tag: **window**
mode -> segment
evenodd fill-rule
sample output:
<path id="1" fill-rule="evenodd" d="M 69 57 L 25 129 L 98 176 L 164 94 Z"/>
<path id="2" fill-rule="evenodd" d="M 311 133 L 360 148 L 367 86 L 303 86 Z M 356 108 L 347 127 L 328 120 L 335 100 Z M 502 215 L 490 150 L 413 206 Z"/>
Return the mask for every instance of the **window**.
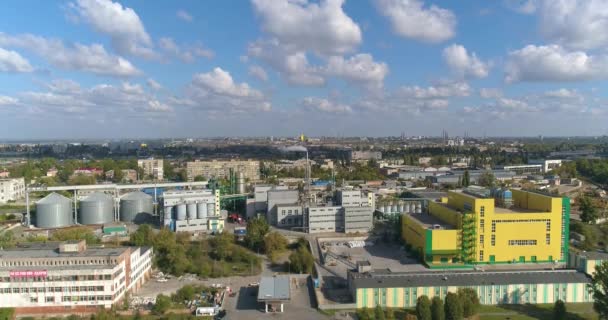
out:
<path id="1" fill-rule="evenodd" d="M 509 240 L 508 242 L 509 246 L 530 246 L 537 245 L 537 240 Z"/>
<path id="2" fill-rule="evenodd" d="M 548 232 L 546 235 L 546 244 L 548 245 L 552 244 L 550 242 L 550 235 Z"/>
<path id="3" fill-rule="evenodd" d="M 494 234 L 492 234 L 491 237 L 491 245 L 494 246 L 495 246 L 496 240 L 496 238 Z"/>
<path id="4" fill-rule="evenodd" d="M 292 214 L 292 210 L 288 210 L 288 214 Z"/>
<path id="5" fill-rule="evenodd" d="M 496 232 L 496 222 L 494 221 L 492 221 L 492 225 L 491 228 L 492 230 L 490 231 L 495 232 Z"/>
<path id="6" fill-rule="evenodd" d="M 479 243 L 482 247 L 484 244 L 484 235 L 480 235 L 479 238 Z"/>
<path id="7" fill-rule="evenodd" d="M 485 206 L 481 206 L 480 209 L 480 217 L 484 217 L 485 213 Z"/>
<path id="8" fill-rule="evenodd" d="M 484 259 L 484 252 L 485 251 L 481 250 L 479 252 L 479 261 L 483 261 Z"/>
<path id="9" fill-rule="evenodd" d="M 484 219 L 480 219 L 480 227 L 481 231 L 483 231 L 485 227 L 485 221 Z"/>
<path id="10" fill-rule="evenodd" d="M 546 231 L 549 232 L 551 231 L 551 223 L 552 222 L 548 221 L 546 223 Z"/>
<path id="11" fill-rule="evenodd" d="M 50 302 L 55 302 L 55 297 L 53 296 L 47 296 L 45 299 L 45 300 L 47 303 Z"/>

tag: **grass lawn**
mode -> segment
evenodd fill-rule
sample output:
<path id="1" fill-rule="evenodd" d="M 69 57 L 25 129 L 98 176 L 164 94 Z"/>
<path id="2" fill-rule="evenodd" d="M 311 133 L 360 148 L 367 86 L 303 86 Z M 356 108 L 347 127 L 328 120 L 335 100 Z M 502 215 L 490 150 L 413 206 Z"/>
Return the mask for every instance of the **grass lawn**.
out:
<path id="1" fill-rule="evenodd" d="M 538 304 L 536 305 L 511 305 L 489 306 L 482 306 L 480 310 L 480 319 L 506 319 L 517 320 L 540 319 L 552 319 L 553 304 Z M 593 310 L 592 303 L 577 303 L 575 304 L 567 304 L 566 307 L 569 315 L 568 319 L 581 320 L 592 320 L 599 319 Z"/>

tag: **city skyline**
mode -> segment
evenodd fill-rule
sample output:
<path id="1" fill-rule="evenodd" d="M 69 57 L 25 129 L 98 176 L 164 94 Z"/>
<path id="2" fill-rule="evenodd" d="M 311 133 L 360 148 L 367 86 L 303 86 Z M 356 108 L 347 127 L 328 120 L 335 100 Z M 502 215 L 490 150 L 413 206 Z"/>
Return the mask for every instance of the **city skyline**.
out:
<path id="1" fill-rule="evenodd" d="M 137 1 L 78 0 L 54 2 L 8 1 L 0 24 L 0 136 L 3 140 L 202 137 L 235 136 L 383 136 L 414 135 L 435 136 L 444 129 L 454 136 L 467 132 L 471 136 L 576 136 L 606 135 L 604 123 L 608 118 L 604 89 L 608 66 L 605 4 L 592 0 L 503 0 L 490 3 L 481 0 L 459 3 L 443 0 L 325 0 L 317 1 L 257 0 L 233 2 L 203 2 L 191 1 L 154 3 Z"/>

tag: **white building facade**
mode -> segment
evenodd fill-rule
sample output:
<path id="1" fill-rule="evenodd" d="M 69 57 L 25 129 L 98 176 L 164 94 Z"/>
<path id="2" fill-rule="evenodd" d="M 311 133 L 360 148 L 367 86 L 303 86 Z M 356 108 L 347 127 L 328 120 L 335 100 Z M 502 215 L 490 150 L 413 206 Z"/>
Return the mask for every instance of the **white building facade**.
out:
<path id="1" fill-rule="evenodd" d="M 0 179 L 0 204 L 5 203 L 9 201 L 14 201 L 25 198 L 25 183 L 24 178 L 12 178 L 10 179 Z"/>

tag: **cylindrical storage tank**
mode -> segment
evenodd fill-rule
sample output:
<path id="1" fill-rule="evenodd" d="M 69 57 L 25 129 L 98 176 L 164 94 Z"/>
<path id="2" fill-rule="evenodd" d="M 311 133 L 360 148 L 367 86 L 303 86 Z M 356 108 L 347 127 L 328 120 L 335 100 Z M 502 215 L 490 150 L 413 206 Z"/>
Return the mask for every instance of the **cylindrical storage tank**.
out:
<path id="1" fill-rule="evenodd" d="M 243 194 L 246 192 L 245 187 L 245 179 L 243 171 L 238 173 L 237 186 L 237 190 L 239 194 Z"/>
<path id="2" fill-rule="evenodd" d="M 187 219 L 191 220 L 192 219 L 196 219 L 197 217 L 197 204 L 195 203 L 190 203 L 188 204 L 187 205 Z"/>
<path id="3" fill-rule="evenodd" d="M 415 213 L 422 213 L 422 206 L 419 202 L 416 206 L 416 210 Z"/>
<path id="4" fill-rule="evenodd" d="M 174 207 L 172 206 L 168 206 L 164 207 L 164 219 L 170 219 L 168 220 L 174 219 Z"/>
<path id="5" fill-rule="evenodd" d="M 213 203 L 208 203 L 207 206 L 207 215 L 210 216 L 214 216 L 216 215 L 215 208 L 215 204 Z"/>
<path id="6" fill-rule="evenodd" d="M 412 213 L 411 209 L 410 202 L 406 202 L 405 205 L 405 212 L 410 213 Z"/>
<path id="7" fill-rule="evenodd" d="M 94 192 L 80 202 L 79 211 L 78 223 L 87 225 L 92 224 L 100 224 L 109 223 L 114 220 L 114 202 L 112 196 L 106 194 L 101 192 Z"/>
<path id="8" fill-rule="evenodd" d="M 399 213 L 403 213 L 405 209 L 405 205 L 402 203 L 400 203 L 398 207 L 399 211 L 398 209 Z"/>
<path id="9" fill-rule="evenodd" d="M 169 218 L 165 218 L 164 221 L 163 226 L 168 227 L 170 227 L 171 223 L 172 220 Z"/>
<path id="10" fill-rule="evenodd" d="M 187 208 L 186 204 L 180 204 L 176 206 L 175 205 L 176 211 L 176 220 L 186 220 L 187 216 Z"/>
<path id="11" fill-rule="evenodd" d="M 207 203 L 205 203 L 199 202 L 197 205 L 197 218 L 199 219 L 203 219 L 207 217 Z"/>
<path id="12" fill-rule="evenodd" d="M 120 200 L 120 221 L 128 222 L 141 223 L 147 221 L 149 217 L 151 217 L 153 213 L 153 199 L 151 196 L 144 193 L 140 191 L 137 191 L 126 194 Z"/>
<path id="13" fill-rule="evenodd" d="M 36 227 L 41 228 L 54 228 L 68 226 L 73 224 L 73 213 L 72 200 L 56 193 L 51 193 L 36 203 Z"/>
<path id="14" fill-rule="evenodd" d="M 392 209 L 392 213 L 397 213 L 398 211 L 398 206 L 397 204 L 393 204 Z"/>

